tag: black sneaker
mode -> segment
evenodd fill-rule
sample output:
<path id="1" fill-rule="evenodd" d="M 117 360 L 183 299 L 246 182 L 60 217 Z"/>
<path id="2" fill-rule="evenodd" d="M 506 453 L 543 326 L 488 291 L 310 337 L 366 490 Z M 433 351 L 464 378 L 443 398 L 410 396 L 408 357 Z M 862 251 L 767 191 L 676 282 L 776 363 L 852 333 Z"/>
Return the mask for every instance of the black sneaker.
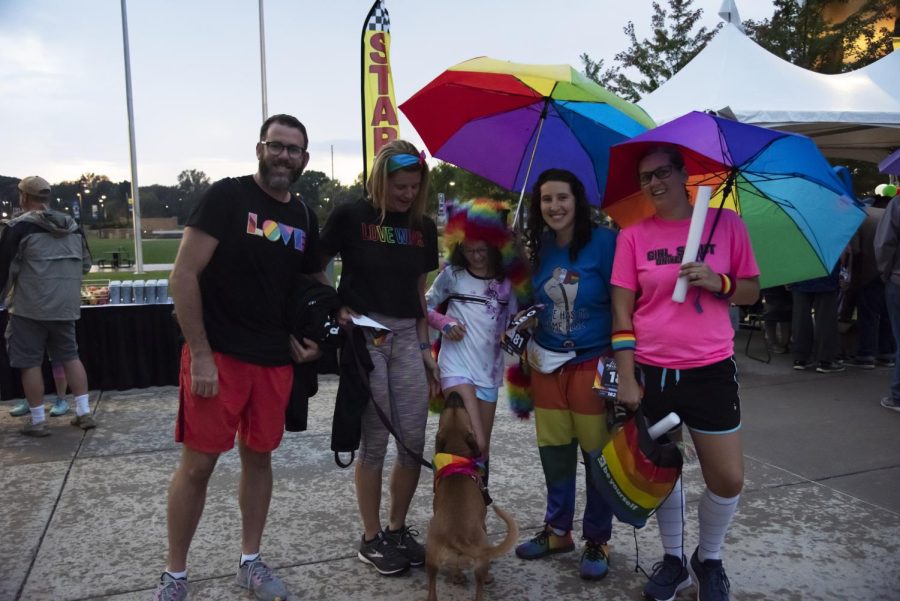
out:
<path id="1" fill-rule="evenodd" d="M 845 364 L 840 362 L 830 361 L 820 361 L 816 368 L 816 372 L 821 373 L 832 373 L 844 371 L 846 368 Z"/>
<path id="2" fill-rule="evenodd" d="M 696 584 L 698 593 L 697 597 L 698 601 L 728 601 L 730 597 L 730 585 L 721 560 L 707 560 L 700 562 L 696 548 L 689 563 L 689 569 Z"/>
<path id="3" fill-rule="evenodd" d="M 388 528 L 384 532 L 386 539 L 394 545 L 397 551 L 408 560 L 409 566 L 416 567 L 424 565 L 425 561 L 425 547 L 414 538 L 420 535 L 418 531 L 405 526 L 394 532 Z"/>
<path id="4" fill-rule="evenodd" d="M 890 356 L 880 356 L 875 359 L 875 364 L 880 367 L 895 367 L 896 363 L 894 357 Z"/>
<path id="5" fill-rule="evenodd" d="M 684 557 L 680 559 L 673 555 L 665 554 L 663 560 L 654 564 L 652 573 L 644 587 L 643 592 L 644 597 L 656 601 L 673 601 L 679 592 L 692 584 L 691 577 L 686 567 Z"/>
<path id="6" fill-rule="evenodd" d="M 394 575 L 404 573 L 410 566 L 409 560 L 399 552 L 395 544 L 388 540 L 384 532 L 379 532 L 375 539 L 367 542 L 363 534 L 357 557 L 365 563 L 371 564 L 381 575 Z"/>
<path id="7" fill-rule="evenodd" d="M 813 365 L 811 362 L 802 360 L 793 360 L 793 370 L 804 370 Z"/>
<path id="8" fill-rule="evenodd" d="M 847 365 L 858 368 L 863 369 L 875 369 L 875 358 L 854 357 L 847 362 Z"/>

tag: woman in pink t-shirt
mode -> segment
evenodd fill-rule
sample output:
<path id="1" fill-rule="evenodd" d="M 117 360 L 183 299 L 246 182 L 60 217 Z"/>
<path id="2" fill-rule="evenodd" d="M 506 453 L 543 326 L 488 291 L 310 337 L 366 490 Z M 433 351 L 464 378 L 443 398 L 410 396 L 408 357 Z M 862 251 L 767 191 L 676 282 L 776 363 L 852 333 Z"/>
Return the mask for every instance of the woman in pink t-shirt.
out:
<path id="1" fill-rule="evenodd" d="M 622 231 L 618 239 L 612 277 L 613 347 L 619 370 L 618 401 L 633 410 L 639 406 L 652 423 L 674 410 L 689 428 L 699 458 L 706 487 L 699 506 L 699 546 L 688 562 L 683 553 L 684 499 L 680 480 L 657 514 L 665 554 L 643 589 L 648 599 L 671 600 L 695 578 L 701 601 L 729 599 L 729 585 L 719 552 L 738 502 L 744 479 L 740 421 L 740 404 L 733 351 L 733 330 L 729 315 L 729 304 L 754 304 L 759 294 L 758 271 L 744 223 L 733 211 L 710 209 L 701 241 L 701 260 L 680 265 L 693 211 L 686 187 L 688 176 L 682 155 L 673 147 L 661 146 L 650 150 L 639 160 L 637 174 L 644 195 L 656 207 L 656 214 Z M 686 303 L 677 303 L 670 299 L 679 276 L 686 277 L 690 286 Z M 636 364 L 645 376 L 643 392 L 634 376 Z"/>

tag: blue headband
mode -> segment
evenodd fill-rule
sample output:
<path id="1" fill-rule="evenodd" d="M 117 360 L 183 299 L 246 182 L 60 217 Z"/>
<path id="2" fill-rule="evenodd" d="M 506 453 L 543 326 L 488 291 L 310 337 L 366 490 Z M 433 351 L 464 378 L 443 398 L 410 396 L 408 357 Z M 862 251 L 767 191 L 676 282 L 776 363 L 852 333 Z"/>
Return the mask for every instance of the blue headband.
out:
<path id="1" fill-rule="evenodd" d="M 420 155 L 404 154 L 395 155 L 389 158 L 388 163 L 388 174 L 392 173 L 398 170 L 418 165 L 423 165 L 425 161 L 425 156 L 423 151 Z"/>

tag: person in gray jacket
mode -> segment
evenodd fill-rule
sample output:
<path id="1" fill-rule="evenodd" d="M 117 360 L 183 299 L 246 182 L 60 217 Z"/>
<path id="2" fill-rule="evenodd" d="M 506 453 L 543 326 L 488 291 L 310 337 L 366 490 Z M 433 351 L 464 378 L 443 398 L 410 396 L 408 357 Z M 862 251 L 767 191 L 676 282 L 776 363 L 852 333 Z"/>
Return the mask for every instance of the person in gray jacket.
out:
<path id="1" fill-rule="evenodd" d="M 74 322 L 80 318 L 80 292 L 82 276 L 91 268 L 91 257 L 82 229 L 69 215 L 49 209 L 50 184 L 40 176 L 29 176 L 18 183 L 19 199 L 23 214 L 11 220 L 0 236 L 0 282 L 6 292 L 5 301 L 9 314 L 6 336 L 10 366 L 21 370 L 22 384 L 30 410 L 31 421 L 21 430 L 24 435 L 41 437 L 49 435 L 43 406 L 44 384 L 41 368 L 45 351 L 56 361 L 61 362 L 73 394 L 77 412 L 70 424 L 88 430 L 96 425 L 90 412 L 86 372 L 78 354 Z"/>
<path id="2" fill-rule="evenodd" d="M 877 227 L 874 241 L 876 264 L 882 280 L 885 284 L 885 295 L 888 313 L 896 343 L 900 341 L 900 247 L 900 201 L 900 197 L 895 196 L 888 205 L 882 218 Z M 894 374 L 892 379 L 890 395 L 881 399 L 881 404 L 884 408 L 895 411 L 900 411 L 900 348 L 898 348 Z"/>

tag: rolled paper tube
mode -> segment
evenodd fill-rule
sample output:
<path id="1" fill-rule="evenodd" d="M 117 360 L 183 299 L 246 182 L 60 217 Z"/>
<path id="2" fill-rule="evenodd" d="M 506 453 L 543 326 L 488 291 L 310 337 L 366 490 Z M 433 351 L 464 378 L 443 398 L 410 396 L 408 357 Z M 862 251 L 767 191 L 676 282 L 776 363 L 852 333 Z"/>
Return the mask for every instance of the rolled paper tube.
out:
<path id="1" fill-rule="evenodd" d="M 649 427 L 648 432 L 651 439 L 655 440 L 667 432 L 679 425 L 681 421 L 678 415 L 674 412 L 670 412 L 670 413 L 653 425 Z"/>
<path id="2" fill-rule="evenodd" d="M 682 264 L 695 261 L 697 257 L 703 232 L 705 221 L 712 192 L 712 188 L 708 186 L 699 186 L 694 206 L 687 240 L 683 257 Z M 673 301 L 683 303 L 687 295 L 688 283 L 687 278 L 679 276 L 672 297 Z"/>

